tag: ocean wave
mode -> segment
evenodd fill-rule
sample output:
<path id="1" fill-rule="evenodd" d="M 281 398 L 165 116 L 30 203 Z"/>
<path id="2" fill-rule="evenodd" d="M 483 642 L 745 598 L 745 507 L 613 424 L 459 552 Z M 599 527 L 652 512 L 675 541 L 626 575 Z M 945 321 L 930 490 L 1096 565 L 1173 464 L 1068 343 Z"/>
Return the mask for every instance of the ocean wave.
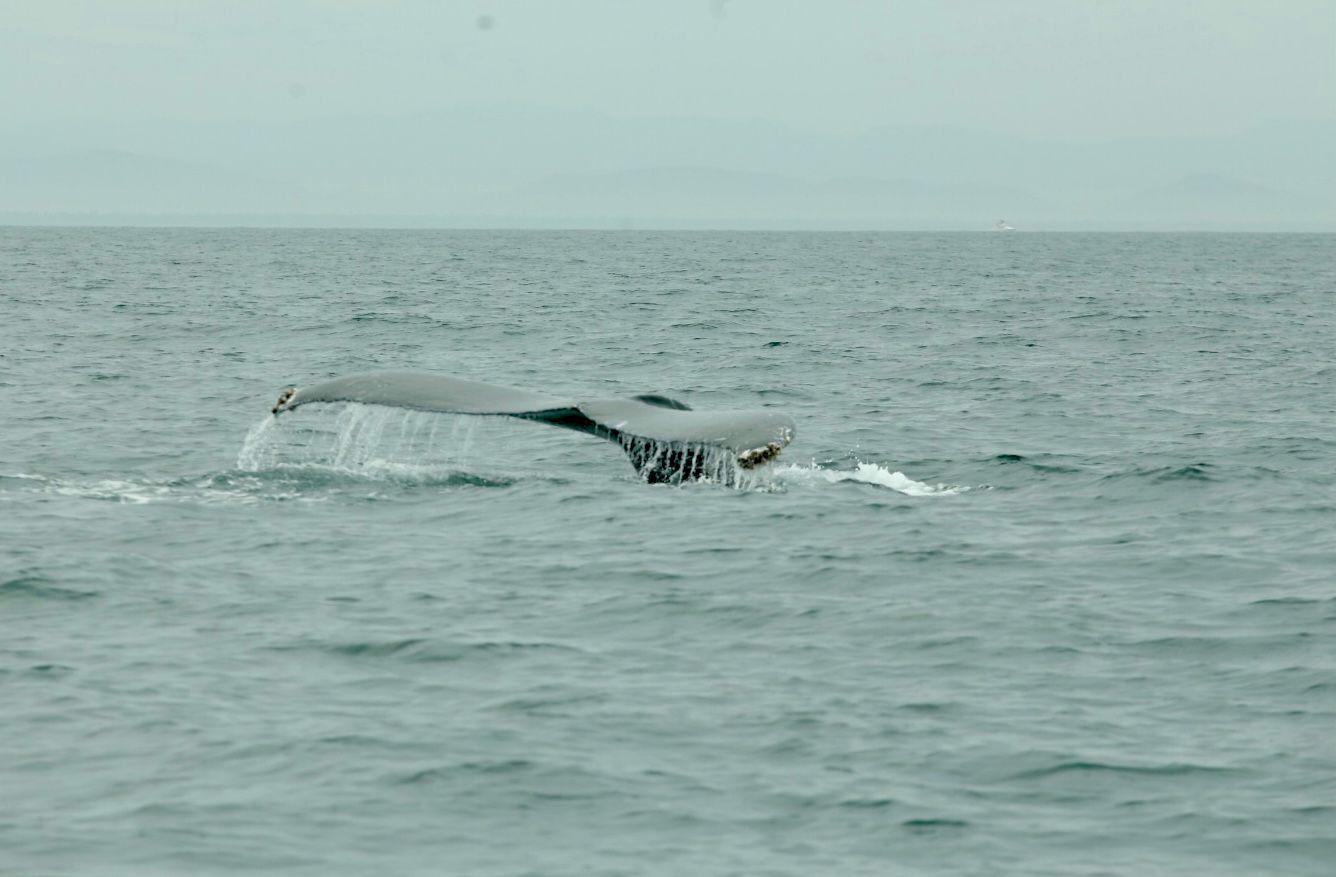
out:
<path id="1" fill-rule="evenodd" d="M 1336 602 L 1336 597 L 1324 597 L 1318 598 L 1295 596 L 1282 596 L 1284 597 L 1264 598 L 1251 601 L 1248 605 L 1257 606 L 1278 606 L 1282 607 L 1289 606 L 1306 606 Z"/>
<path id="2" fill-rule="evenodd" d="M 1021 464 L 1037 472 L 1055 474 L 1072 474 L 1082 472 L 1081 468 L 1076 466 L 1052 461 L 1056 459 L 1058 455 L 1045 454 L 1034 457 L 1013 453 L 1003 453 L 990 458 L 986 462 L 1006 464 Z"/>
<path id="3" fill-rule="evenodd" d="M 923 818 L 905 820 L 900 823 L 901 827 L 916 833 L 928 833 L 937 831 L 962 829 L 970 827 L 970 822 L 963 820 L 944 818 Z"/>
<path id="4" fill-rule="evenodd" d="M 59 586 L 51 579 L 37 574 L 21 574 L 16 577 L 0 582 L 0 598 L 24 598 L 50 600 L 72 601 L 89 599 L 98 596 L 97 591 L 86 591 Z"/>
<path id="5" fill-rule="evenodd" d="M 512 774 L 533 771 L 539 767 L 538 763 L 525 759 L 503 759 L 505 760 L 476 761 L 415 770 L 402 775 L 396 781 L 401 784 L 410 784 L 454 778 L 461 775 L 479 774 L 486 775 Z"/>
<path id="6" fill-rule="evenodd" d="M 853 470 L 823 468 L 814 463 L 805 466 L 792 464 L 775 467 L 773 475 L 782 483 L 806 484 L 835 483 L 859 483 L 888 489 L 913 497 L 947 496 L 959 494 L 971 489 L 967 487 L 921 482 L 910 478 L 900 471 L 891 469 L 875 463 L 859 462 Z"/>
<path id="7" fill-rule="evenodd" d="M 1175 777 L 1203 774 L 1223 774 L 1236 772 L 1234 768 L 1179 762 L 1161 764 L 1139 765 L 1121 764 L 1081 760 L 1068 760 L 1042 767 L 1017 772 L 1009 776 L 1008 780 L 1034 780 L 1070 774 L 1106 773 L 1136 776 Z"/>
<path id="8" fill-rule="evenodd" d="M 304 641 L 269 647 L 275 651 L 315 651 L 339 657 L 363 659 L 391 659 L 425 663 L 454 662 L 477 657 L 505 657 L 556 652 L 581 653 L 580 649 L 559 643 L 502 641 L 454 642 L 421 637 L 408 637 L 401 639 L 379 641 L 319 642 Z"/>
<path id="9" fill-rule="evenodd" d="M 1142 479 L 1160 483 L 1169 482 L 1211 482 L 1217 480 L 1212 473 L 1212 464 L 1203 462 L 1178 465 L 1170 465 L 1155 467 L 1140 467 L 1107 475 L 1103 480 Z"/>

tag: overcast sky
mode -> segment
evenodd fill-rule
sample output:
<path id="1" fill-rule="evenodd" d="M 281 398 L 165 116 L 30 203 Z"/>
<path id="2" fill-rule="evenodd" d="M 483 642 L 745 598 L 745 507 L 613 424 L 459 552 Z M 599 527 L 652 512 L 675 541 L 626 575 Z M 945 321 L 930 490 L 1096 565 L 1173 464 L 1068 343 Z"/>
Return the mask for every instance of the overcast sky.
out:
<path id="1" fill-rule="evenodd" d="M 1336 3 L 1331 0 L 1153 0 L 1149 2 L 1058 0 L 867 2 L 828 0 L 488 0 L 116 0 L 0 0 L 0 113 L 9 125 L 79 119 L 271 120 L 334 115 L 400 113 L 463 105 L 500 103 L 592 110 L 627 116 L 680 115 L 777 120 L 818 131 L 849 132 L 884 125 L 950 125 L 1045 137 L 1095 138 L 1220 133 L 1278 120 L 1336 117 Z"/>

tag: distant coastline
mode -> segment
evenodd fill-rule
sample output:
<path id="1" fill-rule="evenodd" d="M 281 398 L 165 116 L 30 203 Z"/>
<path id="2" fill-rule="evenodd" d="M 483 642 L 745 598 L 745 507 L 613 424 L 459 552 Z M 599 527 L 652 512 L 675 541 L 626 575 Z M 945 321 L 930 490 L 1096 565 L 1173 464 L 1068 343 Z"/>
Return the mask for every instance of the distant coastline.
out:
<path id="1" fill-rule="evenodd" d="M 257 214 L 45 213 L 0 211 L 0 227 L 95 228 L 240 228 L 377 230 L 534 231 L 829 232 L 856 233 L 992 233 L 989 225 L 941 221 L 888 221 L 883 223 L 786 220 L 761 223 L 748 219 L 712 218 L 686 218 L 667 220 L 655 218 L 591 217 L 459 216 L 376 214 Z M 1233 233 L 1336 234 L 1336 220 L 1328 222 L 1279 221 L 1263 222 L 1178 223 L 1069 221 L 1029 221 L 1022 233 Z"/>

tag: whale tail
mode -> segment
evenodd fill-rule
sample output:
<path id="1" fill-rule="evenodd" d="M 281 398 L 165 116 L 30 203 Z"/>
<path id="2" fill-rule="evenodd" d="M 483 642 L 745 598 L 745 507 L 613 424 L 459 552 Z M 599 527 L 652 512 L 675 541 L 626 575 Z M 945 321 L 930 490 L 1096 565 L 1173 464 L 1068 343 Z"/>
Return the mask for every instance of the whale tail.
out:
<path id="1" fill-rule="evenodd" d="M 546 423 L 610 440 L 621 446 L 642 478 L 653 483 L 708 479 L 733 481 L 739 469 L 748 470 L 774 459 L 797 432 L 791 417 L 768 411 L 718 412 L 695 411 L 680 401 L 651 393 L 627 399 L 576 401 L 510 388 L 438 375 L 410 372 L 381 372 L 340 378 L 306 387 L 285 389 L 271 410 L 274 417 L 309 403 L 351 402 L 451 414 L 500 415 Z"/>

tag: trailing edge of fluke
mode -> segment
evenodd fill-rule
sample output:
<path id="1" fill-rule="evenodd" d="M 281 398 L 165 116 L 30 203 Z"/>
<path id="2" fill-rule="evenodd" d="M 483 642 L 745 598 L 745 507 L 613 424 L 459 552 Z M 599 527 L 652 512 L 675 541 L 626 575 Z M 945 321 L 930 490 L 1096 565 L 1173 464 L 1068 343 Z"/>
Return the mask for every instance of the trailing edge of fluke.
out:
<path id="1" fill-rule="evenodd" d="M 748 470 L 774 459 L 796 434 L 794 421 L 789 416 L 767 411 L 706 412 L 693 410 L 678 401 L 652 394 L 632 398 L 581 402 L 516 389 L 439 375 L 411 372 L 380 372 L 344 377 L 301 388 L 286 388 L 271 411 L 275 416 L 309 403 L 347 402 L 397 407 L 438 413 L 509 416 L 563 427 L 613 441 L 623 448 L 642 477 L 651 482 L 675 482 L 710 477 L 729 478 L 729 472 L 720 472 L 721 462 Z"/>

